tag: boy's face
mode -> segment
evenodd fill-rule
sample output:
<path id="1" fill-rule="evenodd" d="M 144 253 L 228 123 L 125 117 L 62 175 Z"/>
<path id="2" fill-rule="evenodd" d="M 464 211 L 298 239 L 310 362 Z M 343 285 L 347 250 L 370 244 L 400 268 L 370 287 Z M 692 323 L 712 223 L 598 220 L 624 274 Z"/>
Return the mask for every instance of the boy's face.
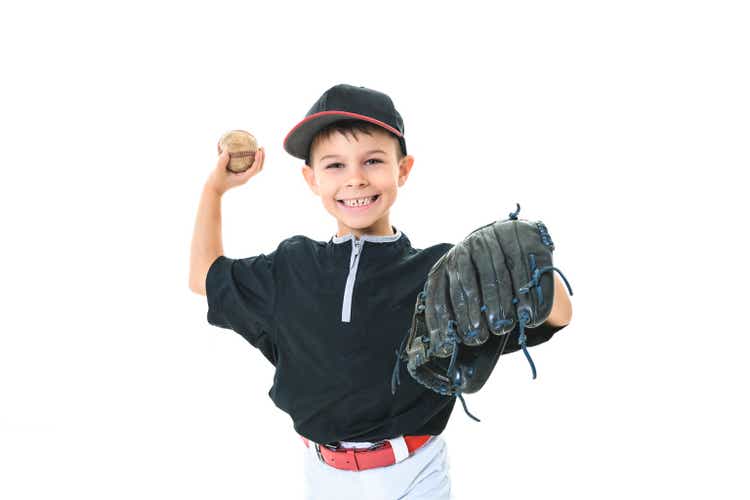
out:
<path id="1" fill-rule="evenodd" d="M 376 130 L 370 135 L 358 132 L 356 138 L 352 135 L 335 132 L 318 143 L 311 152 L 311 167 L 302 167 L 303 176 L 313 192 L 321 198 L 324 207 L 338 222 L 338 237 L 351 232 L 358 237 L 363 234 L 376 235 L 393 235 L 388 212 L 396 199 L 398 190 L 406 181 L 414 160 L 409 154 L 397 162 L 398 142 L 385 131 Z M 367 197 L 368 205 L 353 207 L 346 206 L 342 200 L 349 200 Z"/>

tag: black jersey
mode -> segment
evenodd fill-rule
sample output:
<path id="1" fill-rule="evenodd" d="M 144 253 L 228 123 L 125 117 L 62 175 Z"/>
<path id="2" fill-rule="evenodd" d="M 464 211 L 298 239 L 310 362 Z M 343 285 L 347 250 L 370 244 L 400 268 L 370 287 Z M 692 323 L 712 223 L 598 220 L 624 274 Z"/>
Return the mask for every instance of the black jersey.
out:
<path id="1" fill-rule="evenodd" d="M 357 239 L 351 233 L 322 243 L 299 234 L 284 240 L 271 253 L 240 259 L 219 256 L 211 265 L 206 278 L 209 324 L 238 332 L 276 367 L 269 396 L 279 408 L 289 414 L 298 433 L 318 443 L 341 441 L 376 441 L 401 435 L 440 434 L 444 429 L 455 403 L 454 397 L 440 395 L 422 386 L 404 372 L 396 396 L 391 394 L 391 375 L 396 359 L 395 353 L 410 327 L 417 294 L 422 290 L 431 266 L 453 246 L 445 242 L 423 249 L 414 249 L 405 234 L 392 226 L 395 234 L 388 236 L 363 235 Z"/>

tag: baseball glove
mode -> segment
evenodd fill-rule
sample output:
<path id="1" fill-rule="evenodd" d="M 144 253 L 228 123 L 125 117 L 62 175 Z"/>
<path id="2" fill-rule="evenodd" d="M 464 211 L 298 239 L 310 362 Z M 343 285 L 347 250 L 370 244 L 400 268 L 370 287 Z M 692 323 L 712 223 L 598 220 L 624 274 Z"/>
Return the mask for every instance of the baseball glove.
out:
<path id="1" fill-rule="evenodd" d="M 391 382 L 394 395 L 398 384 L 401 361 L 405 362 L 410 375 L 422 385 L 440 394 L 459 397 L 467 414 L 478 421 L 466 408 L 462 393 L 474 393 L 481 389 L 492 372 L 510 337 L 514 336 L 531 366 L 533 378 L 536 378 L 536 369 L 527 349 L 527 332 L 544 322 L 550 314 L 554 298 L 554 282 L 552 271 L 558 271 L 572 296 L 572 291 L 564 275 L 551 264 L 554 245 L 544 224 L 517 218 L 521 206 L 517 204 L 516 212 L 509 214 L 509 219 L 494 222 L 476 229 L 442 256 L 429 271 L 423 290 L 417 296 L 411 328 L 396 352 L 396 361 Z"/>

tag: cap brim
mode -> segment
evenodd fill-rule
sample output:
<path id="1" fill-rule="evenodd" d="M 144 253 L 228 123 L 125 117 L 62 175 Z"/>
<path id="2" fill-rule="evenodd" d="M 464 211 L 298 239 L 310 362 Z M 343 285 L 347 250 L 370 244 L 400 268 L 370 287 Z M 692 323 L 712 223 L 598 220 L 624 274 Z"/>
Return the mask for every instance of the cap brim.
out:
<path id="1" fill-rule="evenodd" d="M 284 149 L 291 155 L 297 158 L 305 160 L 308 153 L 309 146 L 316 133 L 329 124 L 346 119 L 357 119 L 369 122 L 380 126 L 400 137 L 403 136 L 398 130 L 379 120 L 360 114 L 342 111 L 324 111 L 307 116 L 292 128 L 285 138 L 283 144 Z"/>

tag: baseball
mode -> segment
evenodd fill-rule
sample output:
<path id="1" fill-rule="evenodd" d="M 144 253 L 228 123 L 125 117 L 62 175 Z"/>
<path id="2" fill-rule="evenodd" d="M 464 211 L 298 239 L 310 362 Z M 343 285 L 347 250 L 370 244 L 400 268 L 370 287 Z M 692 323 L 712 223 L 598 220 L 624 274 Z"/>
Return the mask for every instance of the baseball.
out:
<path id="1" fill-rule="evenodd" d="M 228 151 L 230 159 L 227 165 L 227 170 L 237 173 L 246 171 L 253 164 L 258 147 L 256 139 L 252 134 L 243 130 L 232 130 L 222 135 L 217 145 L 219 155 L 224 151 Z"/>

